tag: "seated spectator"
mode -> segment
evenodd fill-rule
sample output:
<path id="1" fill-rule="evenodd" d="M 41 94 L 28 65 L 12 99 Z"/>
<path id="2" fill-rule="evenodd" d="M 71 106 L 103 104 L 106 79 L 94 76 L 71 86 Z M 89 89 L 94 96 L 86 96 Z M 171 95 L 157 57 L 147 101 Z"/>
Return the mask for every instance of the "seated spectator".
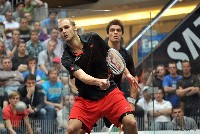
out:
<path id="1" fill-rule="evenodd" d="M 29 117 L 31 117 L 33 119 L 46 119 L 46 110 L 42 107 L 44 107 L 44 93 L 41 86 L 36 84 L 36 76 L 32 74 L 30 74 L 26 76 L 24 82 L 25 84 L 19 87 L 18 91 L 19 91 L 21 97 L 21 101 L 25 102 L 25 103 L 27 106 L 27 110 L 29 113 Z"/>
<path id="2" fill-rule="evenodd" d="M 51 32 L 53 28 L 57 28 L 58 26 L 58 22 L 56 18 L 57 16 L 57 12 L 49 12 L 49 18 L 44 19 L 41 24 L 43 29 L 43 32 L 46 34 L 50 34 L 50 32 Z"/>
<path id="3" fill-rule="evenodd" d="M 7 39 L 5 33 L 5 27 L 4 23 L 2 23 L 1 19 L 0 22 L 0 41 L 5 42 Z"/>
<path id="4" fill-rule="evenodd" d="M 5 15 L 7 11 L 11 10 L 11 2 L 6 0 L 0 0 L 0 15 Z"/>
<path id="5" fill-rule="evenodd" d="M 8 10 L 10 11 L 7 11 L 5 16 L 6 18 L 7 19 L 3 22 L 5 26 L 5 30 L 6 36 L 7 38 L 11 38 L 11 35 L 12 31 L 19 28 L 19 23 L 13 20 L 12 17 L 13 15 L 12 11 Z"/>
<path id="6" fill-rule="evenodd" d="M 41 22 L 37 21 L 35 21 L 34 24 L 34 30 L 37 30 L 39 34 L 39 38 L 38 36 L 39 41 L 43 42 L 44 41 L 48 39 L 49 38 L 48 35 L 43 32 L 41 26 Z"/>
<path id="7" fill-rule="evenodd" d="M 3 57 L 6 56 L 5 50 L 5 46 L 4 42 L 0 41 L 0 63 L 1 63 Z M 1 71 L 2 69 L 2 64 L 0 64 L 0 69 Z"/>
<path id="8" fill-rule="evenodd" d="M 18 2 L 16 6 L 16 10 L 13 14 L 13 20 L 18 21 L 16 22 L 20 22 L 21 19 L 24 15 L 23 9 L 25 5 L 24 2 Z"/>
<path id="9" fill-rule="evenodd" d="M 47 77 L 43 71 L 39 69 L 37 69 L 37 62 L 35 58 L 33 57 L 29 57 L 27 61 L 28 70 L 22 73 L 24 78 L 28 75 L 30 74 L 34 74 L 36 76 L 36 80 L 37 84 L 42 84 L 46 79 L 47 81 Z"/>
<path id="10" fill-rule="evenodd" d="M 147 110 L 150 116 L 151 117 L 155 117 L 154 122 L 151 123 L 151 130 L 166 130 L 167 126 L 167 124 L 171 121 L 170 116 L 170 115 L 172 111 L 172 105 L 169 101 L 165 101 L 163 98 L 163 91 L 164 90 L 160 89 L 155 93 L 154 98 L 155 96 L 155 100 L 149 103 L 148 108 L 148 110 Z"/>
<path id="11" fill-rule="evenodd" d="M 167 129 L 170 130 L 194 130 L 198 129 L 197 125 L 193 118 L 188 117 L 184 116 L 184 114 L 183 109 L 179 106 L 180 107 L 175 107 L 172 109 L 172 113 L 173 119 L 167 126 Z"/>
<path id="12" fill-rule="evenodd" d="M 41 51 L 43 51 L 43 47 L 42 44 L 38 39 L 38 31 L 34 30 L 33 29 L 30 33 L 30 40 L 26 43 L 27 47 L 27 49 L 29 56 L 31 56 L 37 59 L 38 59 L 38 56 Z"/>
<path id="13" fill-rule="evenodd" d="M 58 129 L 66 129 L 67 125 L 68 117 L 72 107 L 74 103 L 74 101 L 75 99 L 73 94 L 68 94 L 64 96 L 63 107 L 62 109 L 57 112 L 57 117 Z"/>
<path id="14" fill-rule="evenodd" d="M 46 105 L 45 108 L 47 112 L 47 118 L 52 120 L 56 119 L 56 111 L 60 111 L 58 110 L 62 109 L 63 105 L 63 95 L 62 93 L 63 85 L 62 83 L 57 81 L 58 74 L 58 70 L 55 68 L 51 68 L 50 70 L 49 68 L 48 75 L 48 80 L 43 83 L 42 86 L 45 92 L 45 97 L 44 101 Z"/>
<path id="15" fill-rule="evenodd" d="M 5 91 L 9 94 L 12 90 L 17 90 L 23 81 L 24 80 L 22 75 L 18 70 L 14 71 L 10 70 L 12 69 L 12 65 L 11 61 L 9 57 L 5 57 L 2 59 L 2 63 L 1 61 L 3 68 L 3 70 L 0 70 L 0 80 L 2 83 L 1 82 L 2 86 L 0 87 L 3 87 Z"/>
<path id="16" fill-rule="evenodd" d="M 55 28 L 53 28 L 50 34 L 50 38 L 44 41 L 43 44 L 44 49 L 47 49 L 47 47 L 49 40 L 54 40 L 56 43 L 56 47 L 54 51 L 54 52 L 57 56 L 61 58 L 64 50 L 63 45 L 63 44 L 62 40 L 58 38 L 59 34 L 57 29 Z"/>
<path id="17" fill-rule="evenodd" d="M 34 8 L 37 6 L 42 6 L 43 4 L 44 3 L 40 0 L 33 0 L 35 1 L 31 0 L 25 0 L 25 5 L 24 10 L 23 8 L 24 13 L 28 13 L 27 12 L 31 14 L 32 18 L 34 18 Z"/>
<path id="18" fill-rule="evenodd" d="M 7 56 L 12 57 L 17 54 L 17 48 L 20 43 L 20 34 L 19 30 L 13 30 L 12 33 L 12 38 L 11 38 L 5 41 L 7 42 L 5 42 L 6 52 Z"/>
<path id="19" fill-rule="evenodd" d="M 28 67 L 27 69 L 27 63 L 26 65 L 29 56 L 27 55 L 26 54 L 26 43 L 23 41 L 21 41 L 18 47 L 18 50 L 16 51 L 19 53 L 12 58 L 13 67 L 12 65 L 12 70 L 19 70 L 21 72 L 27 71 Z"/>
<path id="20" fill-rule="evenodd" d="M 29 111 L 25 110 L 21 112 L 17 111 L 15 108 L 16 103 L 19 102 L 20 98 L 20 96 L 19 92 L 15 91 L 12 91 L 10 95 L 9 96 L 9 102 L 10 104 L 4 108 L 2 112 L 3 112 L 3 119 L 4 117 L 6 127 L 9 132 L 9 133 L 14 134 L 25 134 L 26 132 L 25 128 L 27 127 L 28 131 L 28 134 L 33 134 L 33 133 L 30 123 L 29 124 L 28 112 Z M 26 127 L 23 127 L 22 121 L 24 121 L 24 122 L 26 126 Z"/>
<path id="21" fill-rule="evenodd" d="M 19 29 L 20 33 L 20 39 L 25 41 L 26 42 L 30 40 L 30 32 L 31 30 L 28 25 L 28 21 L 27 18 L 22 17 L 20 20 L 20 25 Z"/>
<path id="22" fill-rule="evenodd" d="M 48 43 L 47 50 L 43 50 L 43 51 L 39 53 L 38 60 L 38 65 L 40 68 L 42 70 L 46 73 L 44 74 L 48 74 L 48 70 L 53 66 L 52 59 L 53 61 L 53 58 L 57 56 L 54 52 L 54 51 L 56 47 L 56 42 L 53 40 L 49 40 Z"/>
<path id="23" fill-rule="evenodd" d="M 148 129 L 148 116 L 147 118 L 148 111 L 147 113 L 148 107 L 148 105 L 151 101 L 152 103 L 151 95 L 148 90 L 149 88 L 149 86 L 144 86 L 143 89 L 142 94 L 143 92 L 143 97 L 142 98 L 138 100 L 137 105 L 143 109 L 144 111 L 144 126 L 145 124 L 144 128 L 147 129 Z"/>

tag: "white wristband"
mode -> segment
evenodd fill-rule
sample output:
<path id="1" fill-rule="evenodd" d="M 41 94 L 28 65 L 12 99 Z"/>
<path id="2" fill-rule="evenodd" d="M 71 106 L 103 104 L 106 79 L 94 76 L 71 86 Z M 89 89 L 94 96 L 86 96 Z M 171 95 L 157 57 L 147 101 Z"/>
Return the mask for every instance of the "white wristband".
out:
<path id="1" fill-rule="evenodd" d="M 128 102 L 129 102 L 135 105 L 136 100 L 134 98 L 128 97 L 127 98 Z"/>

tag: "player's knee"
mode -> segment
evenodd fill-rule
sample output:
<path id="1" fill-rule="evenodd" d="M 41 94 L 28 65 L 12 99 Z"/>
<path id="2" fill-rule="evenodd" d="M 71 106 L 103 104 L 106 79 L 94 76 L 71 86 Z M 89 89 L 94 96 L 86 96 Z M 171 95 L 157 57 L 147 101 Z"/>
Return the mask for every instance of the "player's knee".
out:
<path id="1" fill-rule="evenodd" d="M 129 127 L 136 128 L 137 124 L 135 120 L 129 120 L 131 119 L 127 120 L 126 120 L 123 125 Z"/>
<path id="2" fill-rule="evenodd" d="M 75 128 L 72 126 L 68 126 L 67 129 L 67 133 L 65 134 L 74 134 L 75 132 Z"/>

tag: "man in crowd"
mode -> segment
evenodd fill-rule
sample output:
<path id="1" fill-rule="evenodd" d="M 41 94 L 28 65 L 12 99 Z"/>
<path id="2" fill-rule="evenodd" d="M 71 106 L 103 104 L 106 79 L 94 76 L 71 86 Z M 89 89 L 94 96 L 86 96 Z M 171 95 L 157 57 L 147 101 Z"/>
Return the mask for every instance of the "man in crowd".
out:
<path id="1" fill-rule="evenodd" d="M 172 110 L 172 112 L 173 120 L 167 125 L 167 129 L 170 130 L 194 130 L 198 129 L 197 125 L 193 118 L 192 118 L 185 116 L 184 117 L 184 112 L 182 108 L 179 105 L 178 107 L 174 107 Z"/>

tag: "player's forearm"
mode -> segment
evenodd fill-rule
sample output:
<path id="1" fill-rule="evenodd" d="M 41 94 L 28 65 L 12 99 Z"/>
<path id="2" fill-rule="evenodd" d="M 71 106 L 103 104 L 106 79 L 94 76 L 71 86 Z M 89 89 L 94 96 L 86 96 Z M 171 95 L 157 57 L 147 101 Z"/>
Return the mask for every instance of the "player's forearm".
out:
<path id="1" fill-rule="evenodd" d="M 86 84 L 91 85 L 100 86 L 101 84 L 100 79 L 96 78 L 93 77 L 87 74 L 81 69 L 77 70 L 76 73 L 75 71 L 73 75 L 80 80 Z"/>

